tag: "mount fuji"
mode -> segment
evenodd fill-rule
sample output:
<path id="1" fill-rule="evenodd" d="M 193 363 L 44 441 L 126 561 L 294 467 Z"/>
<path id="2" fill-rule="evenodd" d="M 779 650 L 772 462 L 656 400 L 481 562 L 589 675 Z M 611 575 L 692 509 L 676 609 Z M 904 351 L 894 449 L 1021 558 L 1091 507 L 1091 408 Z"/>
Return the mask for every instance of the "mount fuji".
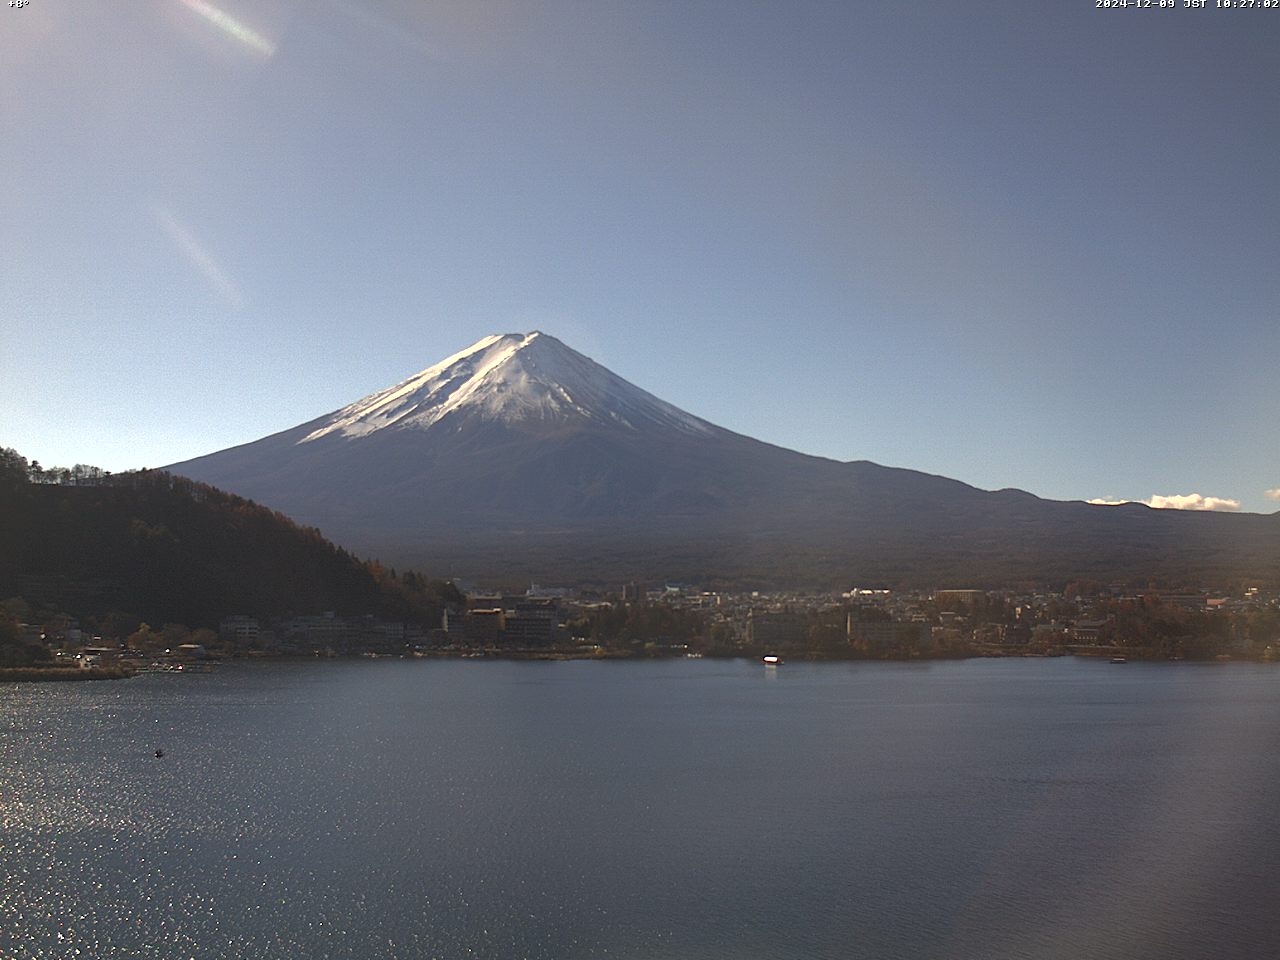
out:
<path id="1" fill-rule="evenodd" d="M 1280 516 L 1210 514 L 1044 500 L 1019 490 L 984 491 L 943 477 L 861 461 L 840 462 L 784 449 L 726 430 L 666 403 L 545 333 L 491 335 L 404 381 L 309 422 L 247 444 L 169 466 L 167 470 L 252 498 L 322 532 L 351 549 L 440 574 L 511 580 L 531 577 L 581 582 L 664 577 L 711 583 L 821 585 L 858 581 L 902 584 L 987 583 L 1091 577 L 1220 578 L 1280 575 Z"/>

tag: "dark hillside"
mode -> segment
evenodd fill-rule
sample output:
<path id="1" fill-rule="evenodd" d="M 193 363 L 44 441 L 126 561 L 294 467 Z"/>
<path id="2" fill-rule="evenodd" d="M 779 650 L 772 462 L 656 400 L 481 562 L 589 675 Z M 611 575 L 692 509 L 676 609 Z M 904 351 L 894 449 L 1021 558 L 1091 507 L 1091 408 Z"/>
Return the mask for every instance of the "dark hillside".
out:
<path id="1" fill-rule="evenodd" d="M 315 528 L 301 527 L 279 513 L 209 486 L 157 471 L 103 478 L 88 486 L 32 484 L 12 470 L 0 484 L 0 597 L 20 596 L 33 606 L 61 610 L 83 618 L 121 610 L 153 623 L 171 622 L 213 626 L 223 617 L 237 612 L 267 618 L 331 610 L 346 616 L 366 614 L 436 624 L 443 601 L 456 595 L 453 586 L 408 573 L 399 576 L 375 563 L 362 561 L 326 540 Z"/>

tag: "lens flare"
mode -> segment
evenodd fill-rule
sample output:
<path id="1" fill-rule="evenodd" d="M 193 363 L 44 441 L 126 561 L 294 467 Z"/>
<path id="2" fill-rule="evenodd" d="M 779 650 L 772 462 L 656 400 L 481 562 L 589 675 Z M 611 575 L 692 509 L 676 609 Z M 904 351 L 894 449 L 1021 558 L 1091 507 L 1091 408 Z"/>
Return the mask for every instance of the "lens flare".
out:
<path id="1" fill-rule="evenodd" d="M 233 307 L 238 310 L 244 307 L 244 298 L 235 282 L 203 247 L 191 232 L 168 210 L 159 206 L 152 206 L 151 212 L 159 226 L 175 245 L 186 260 L 199 271 L 217 292 Z"/>
<path id="2" fill-rule="evenodd" d="M 268 58 L 274 54 L 276 45 L 264 36 L 213 4 L 203 0 L 179 0 L 183 5 L 201 16 L 228 36 L 252 51 Z"/>

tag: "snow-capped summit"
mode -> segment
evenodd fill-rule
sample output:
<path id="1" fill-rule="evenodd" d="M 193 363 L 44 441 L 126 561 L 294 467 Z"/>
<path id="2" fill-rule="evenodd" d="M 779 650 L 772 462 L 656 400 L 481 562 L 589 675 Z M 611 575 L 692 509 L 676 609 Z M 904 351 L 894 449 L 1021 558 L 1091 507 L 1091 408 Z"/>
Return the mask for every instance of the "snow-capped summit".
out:
<path id="1" fill-rule="evenodd" d="M 400 383 L 365 397 L 339 410 L 297 442 L 306 443 L 328 436 L 359 438 L 389 428 L 428 429 L 448 418 L 459 426 L 464 422 L 586 421 L 637 430 L 658 426 L 701 435 L 714 430 L 710 424 L 682 411 L 626 381 L 549 335 L 535 331 L 525 334 L 491 335 Z"/>

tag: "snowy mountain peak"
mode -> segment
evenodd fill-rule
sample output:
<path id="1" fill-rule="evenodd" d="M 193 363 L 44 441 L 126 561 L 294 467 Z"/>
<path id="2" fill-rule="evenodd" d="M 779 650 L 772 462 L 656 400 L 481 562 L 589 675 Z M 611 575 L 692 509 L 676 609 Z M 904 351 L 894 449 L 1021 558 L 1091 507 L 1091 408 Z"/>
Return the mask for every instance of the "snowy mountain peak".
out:
<path id="1" fill-rule="evenodd" d="M 448 418 L 459 424 L 465 419 L 502 423 L 588 421 L 633 430 L 659 427 L 694 434 L 708 434 L 716 428 L 638 388 L 548 334 L 536 331 L 488 336 L 402 382 L 361 399 L 327 417 L 322 425 L 297 442 L 305 443 L 329 436 L 360 438 L 388 428 L 426 430 Z"/>

